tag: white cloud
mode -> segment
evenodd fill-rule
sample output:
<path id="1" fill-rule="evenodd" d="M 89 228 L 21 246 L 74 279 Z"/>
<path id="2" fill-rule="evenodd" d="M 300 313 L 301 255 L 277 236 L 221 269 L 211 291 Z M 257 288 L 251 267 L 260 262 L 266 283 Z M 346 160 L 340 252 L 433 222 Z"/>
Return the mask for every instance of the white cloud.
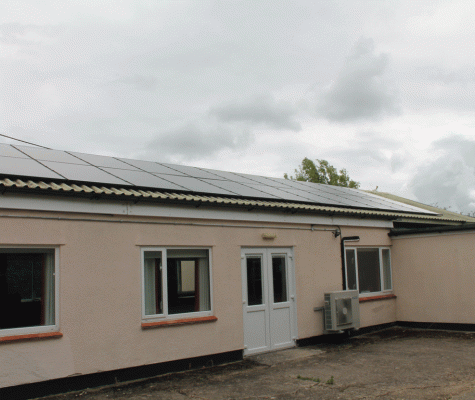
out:
<path id="1" fill-rule="evenodd" d="M 432 148 L 433 152 L 438 155 L 424 165 L 418 168 L 411 182 L 411 186 L 415 195 L 421 202 L 434 205 L 454 211 L 466 213 L 475 211 L 475 140 L 466 138 L 462 136 L 453 136 L 433 142 Z"/>
<path id="2" fill-rule="evenodd" d="M 348 122 L 364 119 L 378 119 L 386 115 L 398 114 L 397 96 L 394 89 L 390 88 L 388 83 L 384 81 L 384 75 L 388 62 L 388 56 L 384 54 L 375 54 L 375 48 L 373 39 L 360 39 L 356 44 L 351 55 L 347 58 L 343 67 L 336 79 L 324 92 L 321 96 L 317 108 L 318 114 L 331 121 Z"/>
<path id="3" fill-rule="evenodd" d="M 288 102 L 282 101 L 278 102 L 271 96 L 258 96 L 245 102 L 233 102 L 217 107 L 211 109 L 210 114 L 225 122 L 246 122 L 259 125 L 262 124 L 270 128 L 277 129 L 284 129 L 294 131 L 299 131 L 303 128 L 297 120 L 297 111 L 295 107 Z"/>
<path id="4" fill-rule="evenodd" d="M 247 147 L 252 139 L 251 133 L 246 128 L 236 129 L 230 129 L 227 126 L 220 124 L 204 126 L 194 123 L 190 123 L 175 130 L 157 133 L 157 137 L 148 143 L 144 152 L 144 159 L 152 159 L 177 163 L 189 163 L 197 160 L 208 159 L 223 151 L 235 151 Z"/>

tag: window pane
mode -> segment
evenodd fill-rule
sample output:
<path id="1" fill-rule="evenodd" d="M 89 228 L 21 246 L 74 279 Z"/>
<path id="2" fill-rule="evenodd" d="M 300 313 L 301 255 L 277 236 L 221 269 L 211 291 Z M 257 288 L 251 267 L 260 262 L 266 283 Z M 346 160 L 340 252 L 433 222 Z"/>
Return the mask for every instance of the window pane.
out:
<path id="1" fill-rule="evenodd" d="M 287 275 L 285 265 L 285 256 L 279 256 L 277 257 L 272 257 L 272 273 L 274 288 L 274 303 L 281 303 L 287 300 Z"/>
<path id="2" fill-rule="evenodd" d="M 162 284 L 162 256 L 160 251 L 156 252 L 145 252 L 144 257 L 144 283 L 145 305 L 145 314 L 148 315 L 163 314 Z"/>
<path id="3" fill-rule="evenodd" d="M 180 285 L 180 292 L 184 293 L 187 292 L 195 292 L 195 261 L 191 260 L 185 260 L 181 262 L 181 269 L 179 285 Z"/>
<path id="4" fill-rule="evenodd" d="M 359 288 L 359 293 L 377 292 L 381 291 L 380 263 L 379 258 L 379 249 L 376 248 L 372 249 L 367 249 L 359 248 L 357 251 L 358 274 Z"/>
<path id="5" fill-rule="evenodd" d="M 210 310 L 210 291 L 209 268 L 209 250 L 180 249 L 167 250 L 167 268 L 168 310 L 168 314 L 178 314 Z"/>
<path id="6" fill-rule="evenodd" d="M 288 300 L 287 295 L 287 288 L 286 267 L 285 262 L 286 260 L 284 256 L 277 256 L 272 258 L 273 285 L 274 299 L 274 303 L 286 302 Z"/>
<path id="7" fill-rule="evenodd" d="M 15 253 L 10 250 L 4 250 L 0 255 L 0 329 L 28 327 L 54 324 L 54 258 L 53 253 L 41 253 L 37 251 L 30 253 L 26 251 Z"/>
<path id="8" fill-rule="evenodd" d="M 347 289 L 350 290 L 356 290 L 357 288 L 356 271 L 356 267 L 355 250 L 353 249 L 347 249 L 346 252 L 346 263 L 347 281 L 348 285 Z"/>
<path id="9" fill-rule="evenodd" d="M 390 253 L 389 249 L 382 249 L 383 274 L 384 290 L 388 290 L 392 289 L 391 267 L 390 264 Z"/>
<path id="10" fill-rule="evenodd" d="M 248 306 L 263 304 L 262 287 L 262 263 L 260 257 L 249 257 L 246 259 L 247 265 L 247 278 L 248 300 Z"/>

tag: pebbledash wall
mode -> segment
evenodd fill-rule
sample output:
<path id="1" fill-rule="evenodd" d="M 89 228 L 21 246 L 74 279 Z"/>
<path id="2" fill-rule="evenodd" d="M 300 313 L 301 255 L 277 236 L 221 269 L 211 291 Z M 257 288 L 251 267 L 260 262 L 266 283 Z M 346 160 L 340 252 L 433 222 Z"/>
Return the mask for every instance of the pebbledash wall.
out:
<path id="1" fill-rule="evenodd" d="M 311 215 L 293 215 L 259 211 L 207 209 L 173 205 L 151 206 L 133 206 L 103 201 L 46 198 L 5 194 L 2 199 L 0 241 L 1 247 L 44 247 L 57 249 L 58 259 L 57 294 L 58 330 L 63 336 L 40 340 L 16 340 L 0 342 L 0 388 L 72 376 L 234 351 L 243 349 L 243 317 L 241 271 L 241 247 L 284 247 L 293 249 L 295 276 L 298 340 L 323 334 L 322 315 L 312 309 L 323 305 L 324 292 L 342 289 L 340 237 L 335 238 L 334 231 L 339 228 L 343 236 L 360 236 L 357 246 L 392 246 L 388 233 L 392 225 L 391 221 Z M 142 300 L 141 251 L 143 247 L 201 247 L 211 249 L 211 315 L 218 319 L 204 323 L 148 329 L 142 327 Z M 400 300 L 395 298 L 361 303 L 361 327 L 396 322 L 396 302 Z M 404 293 L 404 305 L 411 308 L 406 299 L 411 278 L 406 271 L 398 272 L 404 261 L 403 241 L 399 240 L 397 257 L 393 257 L 395 294 Z M 263 239 L 265 233 L 275 235 L 273 240 Z M 399 310 L 399 315 L 406 317 L 406 310 Z"/>

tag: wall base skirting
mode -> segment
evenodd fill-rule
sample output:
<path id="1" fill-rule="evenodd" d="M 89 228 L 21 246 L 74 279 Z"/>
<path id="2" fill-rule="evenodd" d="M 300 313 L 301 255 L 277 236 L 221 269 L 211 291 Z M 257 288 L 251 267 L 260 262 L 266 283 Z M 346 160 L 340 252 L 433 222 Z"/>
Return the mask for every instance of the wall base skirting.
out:
<path id="1" fill-rule="evenodd" d="M 313 345 L 325 343 L 339 343 L 348 338 L 378 331 L 387 329 L 393 327 L 398 327 L 428 330 L 443 330 L 463 332 L 475 332 L 475 324 L 451 323 L 416 322 L 404 321 L 398 321 L 389 323 L 365 327 L 358 330 L 354 330 L 344 331 L 343 333 L 327 334 L 306 338 L 298 339 L 296 344 L 300 347 L 301 346 Z"/>
<path id="2" fill-rule="evenodd" d="M 459 323 L 445 323 L 423 322 L 398 321 L 396 326 L 404 327 L 421 329 L 436 330 L 464 331 L 475 332 L 475 324 Z"/>
<path id="3" fill-rule="evenodd" d="M 243 350 L 237 350 L 228 352 L 185 359 L 122 369 L 97 373 L 82 375 L 8 387 L 0 388 L 0 399 L 7 399 L 24 400 L 91 388 L 109 385 L 113 385 L 118 383 L 153 377 L 169 373 L 198 369 L 204 367 L 209 367 L 226 363 L 239 361 L 243 360 Z"/>
<path id="4" fill-rule="evenodd" d="M 350 330 L 339 333 L 325 334 L 306 338 L 298 339 L 297 342 L 297 346 L 302 347 L 310 345 L 322 344 L 327 343 L 331 343 L 335 344 L 340 342 L 351 337 L 386 329 L 394 326 L 398 326 L 396 322 L 389 323 L 377 325 L 361 328 L 357 330 Z"/>

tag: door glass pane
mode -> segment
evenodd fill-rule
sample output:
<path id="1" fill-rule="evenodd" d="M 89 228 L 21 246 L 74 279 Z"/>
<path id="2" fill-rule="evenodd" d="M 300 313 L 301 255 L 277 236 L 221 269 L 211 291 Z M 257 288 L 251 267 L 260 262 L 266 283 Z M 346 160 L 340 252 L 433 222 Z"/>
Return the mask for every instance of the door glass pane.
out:
<path id="1" fill-rule="evenodd" d="M 357 251 L 358 275 L 359 287 L 359 292 L 362 293 L 377 292 L 381 291 L 380 266 L 379 253 L 379 249 L 375 248 L 359 248 Z"/>
<path id="2" fill-rule="evenodd" d="M 262 262 L 261 257 L 246 257 L 247 269 L 247 278 L 248 306 L 263 304 L 262 275 Z"/>
<path id="3" fill-rule="evenodd" d="M 272 259 L 273 286 L 274 299 L 274 303 L 286 302 L 288 300 L 287 293 L 286 271 L 285 256 L 273 256 Z"/>
<path id="4" fill-rule="evenodd" d="M 384 290 L 388 290 L 392 289 L 391 269 L 390 264 L 390 253 L 389 249 L 382 249 L 382 254 L 383 272 Z"/>
<path id="5" fill-rule="evenodd" d="M 346 265 L 348 290 L 356 290 L 357 288 L 356 273 L 356 269 L 355 250 L 351 249 L 347 249 L 346 252 Z"/>

